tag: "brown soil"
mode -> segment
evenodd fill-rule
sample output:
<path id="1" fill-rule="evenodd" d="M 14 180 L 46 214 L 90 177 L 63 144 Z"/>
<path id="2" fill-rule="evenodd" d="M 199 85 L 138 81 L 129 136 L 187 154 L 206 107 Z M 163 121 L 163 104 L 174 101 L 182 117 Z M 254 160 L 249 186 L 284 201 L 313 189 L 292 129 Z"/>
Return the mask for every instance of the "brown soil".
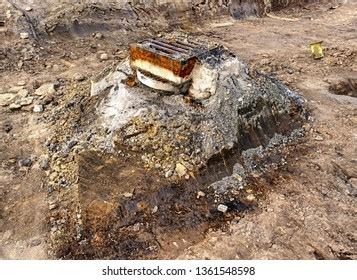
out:
<path id="1" fill-rule="evenodd" d="M 209 223 L 207 219 L 207 203 L 199 202 L 193 194 L 198 190 L 187 186 L 169 187 L 163 194 L 159 191 L 166 185 L 166 181 L 149 173 L 151 180 L 160 181 L 147 186 L 152 193 L 149 199 L 141 197 L 139 192 L 132 201 L 121 203 L 129 215 L 135 215 L 131 210 L 131 203 L 144 210 L 148 212 L 144 220 L 131 219 L 126 228 L 122 228 L 116 233 L 124 235 L 134 227 L 138 235 L 127 236 L 126 241 L 116 249 L 130 254 L 122 254 L 122 258 L 163 258 L 232 259 L 357 259 L 357 225 L 356 212 L 357 178 L 356 159 L 357 122 L 354 80 L 357 74 L 357 37 L 357 4 L 346 4 L 331 10 L 331 5 L 307 6 L 303 9 L 284 10 L 277 15 L 281 18 L 251 18 L 234 22 L 224 18 L 217 22 L 205 22 L 199 26 L 190 26 L 189 32 L 203 39 L 212 39 L 228 47 L 249 64 L 252 69 L 276 76 L 307 99 L 312 112 L 312 123 L 305 126 L 309 132 L 305 140 L 295 148 L 291 146 L 287 167 L 266 176 L 258 185 L 264 185 L 264 194 L 254 211 L 248 211 L 230 218 L 219 218 Z M 31 92 L 39 84 L 58 81 L 60 89 L 52 102 L 41 116 L 32 112 L 32 104 L 17 111 L 11 111 L 6 107 L 0 107 L 1 162 L 0 173 L 0 259 L 40 259 L 53 258 L 50 254 L 48 192 L 45 182 L 48 174 L 40 168 L 38 158 L 45 153 L 45 141 L 58 124 L 56 120 L 48 120 L 50 110 L 60 103 L 70 100 L 68 87 L 73 81 L 73 74 L 80 72 L 88 79 L 127 56 L 127 43 L 157 32 L 143 29 L 132 35 L 128 30 L 125 37 L 117 30 L 112 31 L 101 28 L 105 38 L 99 39 L 90 36 L 91 31 L 72 33 L 55 33 L 36 46 L 0 29 L 0 39 L 2 43 L 0 89 L 3 93 L 23 79 Z M 111 180 L 128 180 L 118 190 L 107 188 L 102 195 L 113 197 L 113 193 L 132 192 L 131 186 L 148 181 L 147 174 L 133 161 L 121 164 L 100 157 L 91 164 L 82 164 L 90 170 L 82 170 L 85 188 L 82 198 L 92 211 L 87 212 L 92 216 L 90 226 L 96 229 L 111 219 L 95 220 L 111 212 L 112 203 L 104 204 L 91 198 L 91 189 L 100 184 L 112 186 Z M 310 57 L 309 43 L 322 40 L 325 47 L 325 58 L 317 61 Z M 165 197 L 159 206 L 168 215 L 156 218 L 152 213 L 153 206 L 158 204 L 160 195 Z M 99 234 L 91 239 L 98 247 L 105 246 L 106 237 Z M 180 222 L 167 220 L 171 211 L 176 211 L 183 213 Z M 25 158 L 33 158 L 32 167 L 19 167 L 18 161 Z M 180 223 L 192 223 L 192 231 L 183 233 L 179 229 Z M 149 221 L 157 231 L 148 232 L 142 225 Z M 179 205 L 170 204 L 178 194 L 183 195 Z M 83 156 L 82 161 L 92 160 L 97 156 L 91 154 Z M 106 52 L 110 60 L 100 61 L 100 54 Z M 124 176 L 135 169 L 136 177 Z M 299 21 L 289 21 L 282 18 L 295 18 Z M 97 255 L 85 256 L 101 258 L 100 251 Z M 82 257 L 80 251 L 72 257 Z M 23 58 L 25 53 L 30 53 L 31 57 Z M 146 248 L 151 248 L 153 252 L 145 252 Z"/>

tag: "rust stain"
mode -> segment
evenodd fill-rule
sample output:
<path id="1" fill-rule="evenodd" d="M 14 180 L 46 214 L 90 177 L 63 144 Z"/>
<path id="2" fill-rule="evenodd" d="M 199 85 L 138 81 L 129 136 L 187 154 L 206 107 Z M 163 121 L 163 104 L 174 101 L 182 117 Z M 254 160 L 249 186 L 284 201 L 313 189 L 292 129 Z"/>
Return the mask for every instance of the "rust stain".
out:
<path id="1" fill-rule="evenodd" d="M 173 72 L 176 75 L 183 78 L 190 74 L 197 60 L 196 57 L 192 57 L 186 60 L 180 61 L 177 59 L 171 58 L 152 51 L 141 48 L 140 46 L 135 44 L 136 45 L 131 45 L 130 50 L 130 56 L 132 61 L 138 60 L 140 59 L 169 70 Z"/>

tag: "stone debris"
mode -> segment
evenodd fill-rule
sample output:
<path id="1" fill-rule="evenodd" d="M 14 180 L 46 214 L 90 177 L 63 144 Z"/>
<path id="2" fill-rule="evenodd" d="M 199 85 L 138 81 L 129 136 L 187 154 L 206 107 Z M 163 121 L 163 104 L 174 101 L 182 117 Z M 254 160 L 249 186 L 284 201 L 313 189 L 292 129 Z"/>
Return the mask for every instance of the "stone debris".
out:
<path id="1" fill-rule="evenodd" d="M 218 211 L 224 213 L 226 213 L 228 210 L 228 206 L 227 206 L 223 204 L 219 204 L 217 208 Z"/>
<path id="2" fill-rule="evenodd" d="M 85 80 L 85 76 L 81 73 L 76 73 L 73 75 L 73 79 L 76 81 L 81 81 Z"/>
<path id="3" fill-rule="evenodd" d="M 42 96 L 50 95 L 56 93 L 56 91 L 55 84 L 51 83 L 41 85 L 35 92 L 35 95 Z"/>
<path id="4" fill-rule="evenodd" d="M 197 194 L 197 199 L 199 199 L 206 196 L 207 195 L 203 192 L 202 191 L 198 191 Z"/>
<path id="5" fill-rule="evenodd" d="M 21 32 L 23 33 L 20 33 L 20 38 L 23 39 L 28 39 L 29 37 L 29 33 L 25 32 Z"/>
<path id="6" fill-rule="evenodd" d="M 33 112 L 38 113 L 42 113 L 44 110 L 44 106 L 42 105 L 34 105 Z"/>
<path id="7" fill-rule="evenodd" d="M 18 161 L 18 165 L 21 167 L 31 167 L 32 164 L 32 160 L 30 159 L 22 159 Z"/>
<path id="8" fill-rule="evenodd" d="M 103 61 L 105 61 L 109 59 L 109 57 L 107 53 L 102 53 L 100 56 L 100 60 Z"/>
<path id="9" fill-rule="evenodd" d="M 15 99 L 16 95 L 11 93 L 2 93 L 4 94 L 0 94 L 0 106 L 6 106 L 10 105 L 13 101 Z"/>
<path id="10" fill-rule="evenodd" d="M 133 193 L 127 192 L 126 192 L 122 195 L 126 198 L 132 198 L 133 197 Z"/>
<path id="11" fill-rule="evenodd" d="M 175 170 L 179 177 L 184 177 L 187 173 L 188 170 L 187 169 L 183 164 L 179 163 L 177 163 L 175 169 Z"/>

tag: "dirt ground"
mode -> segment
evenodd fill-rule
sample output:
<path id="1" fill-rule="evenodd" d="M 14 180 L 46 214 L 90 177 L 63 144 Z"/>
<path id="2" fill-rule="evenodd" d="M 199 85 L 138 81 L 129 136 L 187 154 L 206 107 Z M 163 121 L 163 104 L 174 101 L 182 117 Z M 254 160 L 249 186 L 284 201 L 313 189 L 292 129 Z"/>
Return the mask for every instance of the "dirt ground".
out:
<path id="1" fill-rule="evenodd" d="M 190 247 L 185 246 L 185 241 L 170 235 L 171 247 L 159 258 L 202 259 L 357 259 L 357 156 L 356 151 L 357 129 L 356 101 L 357 57 L 357 4 L 334 5 L 314 5 L 280 11 L 278 17 L 250 18 L 234 22 L 226 18 L 187 27 L 183 31 L 218 42 L 229 48 L 245 61 L 252 69 L 276 76 L 307 99 L 311 110 L 311 123 L 306 125 L 307 137 L 296 148 L 296 154 L 290 156 L 286 167 L 278 172 L 266 187 L 267 195 L 257 208 L 217 229 L 208 230 Z M 93 30 L 85 29 L 70 34 L 58 32 L 47 38 L 38 45 L 22 39 L 2 29 L 0 35 L 2 56 L 1 60 L 0 94 L 11 92 L 15 86 L 28 89 L 30 93 L 41 84 L 52 81 L 60 85 L 52 103 L 46 105 L 43 113 L 33 113 L 33 106 L 38 100 L 17 110 L 10 110 L 8 106 L 0 106 L 0 162 L 0 259 L 52 259 L 49 237 L 50 228 L 49 223 L 48 190 L 45 183 L 49 174 L 43 161 L 46 150 L 46 141 L 59 123 L 46 119 L 57 104 L 66 99 L 66 88 L 75 80 L 88 80 L 107 67 L 115 65 L 127 55 L 127 43 L 151 35 L 157 34 L 157 30 L 121 31 L 100 30 L 104 38 L 90 36 Z M 323 59 L 315 60 L 310 56 L 309 44 L 318 41 L 323 41 L 326 54 Z M 100 59 L 102 53 L 108 54 L 108 59 Z M 346 85 L 352 87 L 346 91 Z M 78 72 L 82 77 L 76 78 Z"/>

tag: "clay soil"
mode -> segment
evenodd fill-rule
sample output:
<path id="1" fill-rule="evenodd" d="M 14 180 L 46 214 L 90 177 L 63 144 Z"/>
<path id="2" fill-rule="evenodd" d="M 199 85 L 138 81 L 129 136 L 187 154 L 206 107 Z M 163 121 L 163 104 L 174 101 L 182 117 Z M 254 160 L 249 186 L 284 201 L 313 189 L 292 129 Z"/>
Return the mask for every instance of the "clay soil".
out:
<path id="1" fill-rule="evenodd" d="M 231 49 L 249 65 L 252 71 L 259 71 L 276 77 L 301 94 L 308 102 L 311 113 L 310 123 L 305 125 L 307 135 L 293 150 L 294 154 L 289 154 L 286 166 L 270 175 L 270 179 L 265 180 L 264 197 L 255 209 L 230 220 L 221 219 L 210 229 L 205 225 L 188 246 L 180 235 L 168 234 L 165 241 L 167 247 L 158 254 L 157 258 L 203 259 L 357 259 L 357 156 L 356 151 L 357 129 L 356 93 L 357 65 L 357 4 L 352 3 L 334 7 L 330 5 L 312 5 L 284 10 L 278 13 L 277 17 L 251 18 L 235 21 L 225 18 L 214 21 L 204 21 L 199 25 L 184 25 L 180 31 L 205 39 L 216 41 Z M 32 104 L 14 112 L 7 107 L 0 107 L 0 259 L 46 259 L 54 257 L 51 253 L 47 180 L 48 174 L 39 165 L 39 158 L 46 153 L 45 143 L 58 124 L 44 120 L 44 116 L 59 103 L 69 98 L 67 88 L 72 83 L 84 83 L 107 67 L 115 65 L 128 54 L 127 43 L 163 32 L 154 28 L 134 32 L 114 30 L 100 26 L 100 30 L 105 36 L 100 39 L 91 36 L 93 27 L 82 28 L 79 32 L 57 32 L 35 44 L 9 32 L 0 31 L 1 50 L 6 52 L 6 57 L 1 57 L 0 95 L 23 80 L 30 92 L 40 84 L 47 82 L 56 82 L 60 84 L 59 93 L 42 114 L 32 112 Z M 315 61 L 310 55 L 309 44 L 321 40 L 325 48 L 325 58 Z M 18 160 L 33 158 L 31 167 L 19 167 Z M 86 80 L 82 82 L 72 80 L 75 73 L 81 73 Z M 100 53 L 108 53 L 108 60 L 100 61 Z M 26 52 L 32 52 L 31 58 L 22 59 Z M 20 67 L 18 63 L 20 59 L 24 62 Z M 96 182 L 88 182 L 89 187 Z"/>

